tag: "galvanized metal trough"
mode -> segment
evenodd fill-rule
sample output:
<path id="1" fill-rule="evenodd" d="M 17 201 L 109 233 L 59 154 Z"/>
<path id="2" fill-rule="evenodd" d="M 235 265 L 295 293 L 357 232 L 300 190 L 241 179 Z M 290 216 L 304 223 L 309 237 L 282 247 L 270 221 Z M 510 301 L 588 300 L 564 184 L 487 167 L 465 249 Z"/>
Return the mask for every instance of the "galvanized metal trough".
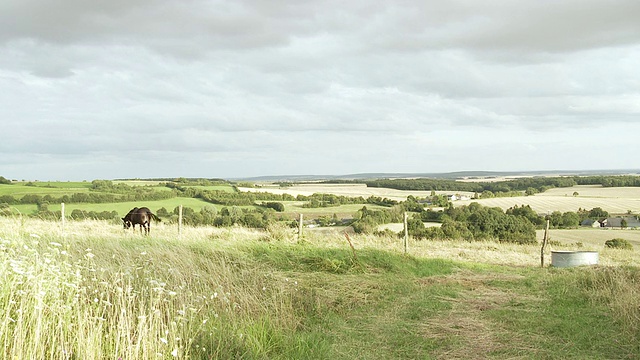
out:
<path id="1" fill-rule="evenodd" d="M 599 253 L 595 251 L 551 251 L 551 265 L 555 267 L 569 267 L 591 265 L 597 265 L 599 260 Z"/>

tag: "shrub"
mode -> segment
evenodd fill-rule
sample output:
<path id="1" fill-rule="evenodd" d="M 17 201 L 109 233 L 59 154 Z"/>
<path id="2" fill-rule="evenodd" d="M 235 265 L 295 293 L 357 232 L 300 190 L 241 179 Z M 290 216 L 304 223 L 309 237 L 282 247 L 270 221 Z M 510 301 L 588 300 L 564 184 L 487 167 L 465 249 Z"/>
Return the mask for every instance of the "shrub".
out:
<path id="1" fill-rule="evenodd" d="M 608 240 L 605 242 L 605 246 L 609 248 L 632 250 L 633 248 L 632 244 L 627 240 L 619 238 L 613 238 L 615 239 Z"/>

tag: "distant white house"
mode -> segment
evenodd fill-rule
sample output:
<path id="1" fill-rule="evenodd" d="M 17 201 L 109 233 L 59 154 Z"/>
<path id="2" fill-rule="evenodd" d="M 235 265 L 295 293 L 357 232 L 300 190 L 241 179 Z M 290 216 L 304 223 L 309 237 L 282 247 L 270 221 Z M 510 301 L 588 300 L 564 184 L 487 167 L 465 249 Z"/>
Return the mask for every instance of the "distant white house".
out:
<path id="1" fill-rule="evenodd" d="M 472 198 L 466 195 L 456 194 L 451 194 L 453 195 L 448 195 L 447 197 L 449 201 L 465 200 L 469 200 Z"/>

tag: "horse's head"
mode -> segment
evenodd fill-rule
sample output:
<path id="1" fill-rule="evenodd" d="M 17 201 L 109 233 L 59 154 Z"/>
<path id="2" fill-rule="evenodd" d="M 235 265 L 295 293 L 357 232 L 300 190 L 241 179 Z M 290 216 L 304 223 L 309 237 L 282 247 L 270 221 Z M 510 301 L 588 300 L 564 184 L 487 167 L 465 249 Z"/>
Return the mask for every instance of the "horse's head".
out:
<path id="1" fill-rule="evenodd" d="M 122 218 L 123 224 L 123 228 L 125 229 L 129 229 L 131 226 L 131 222 L 125 218 Z"/>

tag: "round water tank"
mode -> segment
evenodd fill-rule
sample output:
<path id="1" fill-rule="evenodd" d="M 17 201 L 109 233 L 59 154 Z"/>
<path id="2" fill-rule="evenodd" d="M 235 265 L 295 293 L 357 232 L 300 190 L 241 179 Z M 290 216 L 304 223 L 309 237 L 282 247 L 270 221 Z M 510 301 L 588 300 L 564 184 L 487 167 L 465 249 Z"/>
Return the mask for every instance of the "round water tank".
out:
<path id="1" fill-rule="evenodd" d="M 555 267 L 568 267 L 588 265 L 594 265 L 598 264 L 599 258 L 599 254 L 595 251 L 551 251 L 551 265 Z"/>

